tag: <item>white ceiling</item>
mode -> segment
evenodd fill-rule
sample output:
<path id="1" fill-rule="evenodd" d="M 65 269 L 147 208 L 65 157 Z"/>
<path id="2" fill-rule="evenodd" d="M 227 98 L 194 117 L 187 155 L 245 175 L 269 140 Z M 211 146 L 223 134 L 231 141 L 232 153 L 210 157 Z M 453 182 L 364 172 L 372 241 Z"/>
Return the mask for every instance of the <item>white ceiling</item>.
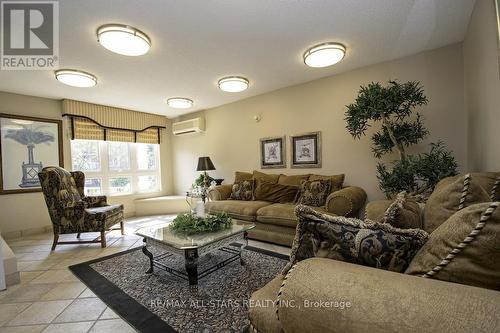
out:
<path id="1" fill-rule="evenodd" d="M 463 40 L 475 0 L 243 0 L 60 0 L 60 68 L 74 68 L 91 72 L 98 77 L 98 86 L 91 88 L 75 88 L 64 85 L 55 80 L 51 71 L 0 71 L 0 90 L 5 91 L 52 98 L 67 98 L 155 113 L 171 117 L 228 103 L 288 86 L 458 42 Z M 97 44 L 95 33 L 97 27 L 107 23 L 122 23 L 137 27 L 149 35 L 152 41 L 150 53 L 140 57 L 125 57 L 110 52 Z M 343 61 L 329 68 L 317 69 L 306 67 L 302 61 L 302 54 L 308 47 L 326 41 L 339 42 L 347 46 L 347 54 Z M 224 93 L 217 89 L 217 79 L 227 75 L 240 75 L 250 79 L 250 88 L 242 93 Z M 195 104 L 192 109 L 182 111 L 169 108 L 164 99 L 176 96 L 192 98 Z"/>

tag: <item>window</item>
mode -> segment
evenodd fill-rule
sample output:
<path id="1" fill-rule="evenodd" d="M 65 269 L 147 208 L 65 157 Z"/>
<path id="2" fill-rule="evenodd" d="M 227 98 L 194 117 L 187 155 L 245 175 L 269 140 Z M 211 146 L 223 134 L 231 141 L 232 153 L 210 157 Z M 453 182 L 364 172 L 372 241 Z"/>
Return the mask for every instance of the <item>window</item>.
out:
<path id="1" fill-rule="evenodd" d="M 149 193 L 161 191 L 161 183 L 159 159 L 159 144 L 151 144 L 115 142 L 81 140 L 71 140 L 72 169 L 82 171 L 86 174 L 85 189 L 85 195 L 127 195 L 139 193 Z"/>

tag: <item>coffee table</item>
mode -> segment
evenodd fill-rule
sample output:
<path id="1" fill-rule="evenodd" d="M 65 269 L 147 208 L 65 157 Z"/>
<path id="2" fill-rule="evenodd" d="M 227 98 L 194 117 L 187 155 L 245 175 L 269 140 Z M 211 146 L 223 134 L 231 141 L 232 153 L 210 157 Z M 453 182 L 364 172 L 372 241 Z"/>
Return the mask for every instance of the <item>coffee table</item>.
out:
<path id="1" fill-rule="evenodd" d="M 232 225 L 228 228 L 224 230 L 213 232 L 201 233 L 190 235 L 174 232 L 167 226 L 161 227 L 148 227 L 142 228 L 136 231 L 137 235 L 143 237 L 143 244 L 142 251 L 149 259 L 150 266 L 146 273 L 153 273 L 154 267 L 162 269 L 174 275 L 185 279 L 189 281 L 189 285 L 197 285 L 198 280 L 236 260 L 240 259 L 240 264 L 244 266 L 244 261 L 242 257 L 242 252 L 248 244 L 247 231 L 254 228 L 255 224 L 233 219 Z M 210 267 L 198 273 L 198 259 L 202 256 L 214 251 L 223 251 L 232 255 Z M 160 260 L 173 255 L 179 255 L 185 257 L 185 272 L 168 266 L 160 261 Z M 166 251 L 165 253 L 155 256 L 147 249 L 148 245 L 154 245 Z M 231 244 L 243 241 L 241 247 L 230 246 Z"/>

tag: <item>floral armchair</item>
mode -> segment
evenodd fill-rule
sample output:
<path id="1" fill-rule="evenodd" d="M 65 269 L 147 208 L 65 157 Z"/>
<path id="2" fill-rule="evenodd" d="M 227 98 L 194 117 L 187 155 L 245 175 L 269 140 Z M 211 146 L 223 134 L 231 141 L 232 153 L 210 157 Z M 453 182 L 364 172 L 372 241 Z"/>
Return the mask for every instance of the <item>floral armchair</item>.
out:
<path id="1" fill-rule="evenodd" d="M 101 243 L 102 248 L 106 247 L 105 231 L 110 230 L 117 230 L 110 228 L 114 225 L 120 223 L 121 234 L 124 234 L 123 217 L 123 205 L 108 205 L 105 196 L 85 196 L 84 191 L 84 187 L 85 177 L 82 171 L 70 172 L 62 168 L 61 167 L 46 167 L 38 174 L 45 199 L 53 226 L 54 238 L 52 250 L 59 244 Z M 69 234 L 76 233 L 78 239 L 83 232 L 100 232 L 100 239 L 88 241 L 59 241 L 59 234 Z"/>

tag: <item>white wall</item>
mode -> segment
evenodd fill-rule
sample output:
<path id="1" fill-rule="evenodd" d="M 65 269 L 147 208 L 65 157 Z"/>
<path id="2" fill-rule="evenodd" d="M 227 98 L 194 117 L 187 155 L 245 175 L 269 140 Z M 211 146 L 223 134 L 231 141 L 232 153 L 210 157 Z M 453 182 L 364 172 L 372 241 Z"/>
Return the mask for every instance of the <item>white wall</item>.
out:
<path id="1" fill-rule="evenodd" d="M 469 162 L 471 170 L 486 171 L 500 171 L 499 131 L 500 127 L 500 85 L 498 31 L 493 0 L 477 0 L 472 15 L 464 43 L 464 57 L 465 91 L 469 126 L 468 130 Z"/>
<path id="2" fill-rule="evenodd" d="M 453 150 L 462 169 L 467 169 L 467 152 L 466 119 L 463 92 L 463 67 L 462 44 L 459 43 L 424 53 L 367 67 L 303 84 L 297 85 L 182 117 L 186 119 L 202 114 L 206 119 L 206 133 L 173 138 L 174 174 L 175 192 L 180 193 L 186 190 L 197 175 L 195 169 L 198 156 L 209 155 L 217 168 L 211 175 L 227 179 L 226 183 L 232 182 L 234 170 L 249 171 L 259 168 L 259 138 L 287 135 L 287 161 L 288 167 L 290 154 L 288 136 L 311 131 L 322 131 L 323 143 L 323 167 L 319 169 L 268 169 L 268 172 L 291 174 L 310 173 L 331 174 L 346 173 L 346 184 L 362 186 L 367 192 L 370 200 L 382 197 L 375 174 L 376 160 L 373 156 L 369 136 L 354 141 L 345 128 L 345 105 L 353 102 L 360 86 L 375 81 L 385 82 L 391 79 L 398 79 L 402 81 L 419 80 L 423 85 L 430 104 L 421 110 L 431 134 L 428 141 L 442 140 Z M 262 119 L 259 123 L 253 120 L 254 115 L 260 115 Z M 425 144 L 416 149 L 427 149 Z"/>

